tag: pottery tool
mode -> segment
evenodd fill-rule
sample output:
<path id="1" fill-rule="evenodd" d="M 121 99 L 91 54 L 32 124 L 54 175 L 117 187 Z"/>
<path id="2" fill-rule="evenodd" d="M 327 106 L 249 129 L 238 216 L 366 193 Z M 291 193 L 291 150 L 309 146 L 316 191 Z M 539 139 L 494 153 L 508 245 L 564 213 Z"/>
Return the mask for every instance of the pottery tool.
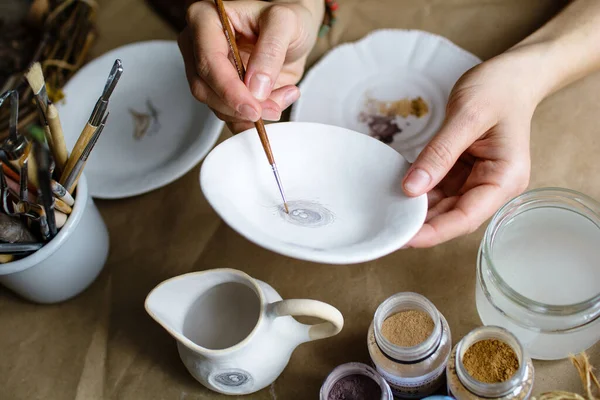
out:
<path id="1" fill-rule="evenodd" d="M 57 204 L 59 200 L 69 207 L 73 207 L 74 203 L 74 198 L 66 190 L 63 186 L 54 180 L 51 180 L 51 189 L 53 194 L 56 199 Z M 7 165 L 0 162 L 2 170 L 7 179 L 8 187 L 16 193 L 20 191 L 22 186 L 18 183 L 20 179 L 20 175 L 16 173 Z M 28 183 L 27 187 L 28 191 L 35 193 L 37 192 L 37 188 L 30 183 Z"/>
<path id="2" fill-rule="evenodd" d="M 27 193 L 25 200 L 22 194 L 22 186 L 9 177 L 6 177 L 7 186 L 11 191 L 15 193 L 19 193 L 19 200 L 23 203 L 33 203 L 37 202 L 37 195 Z M 66 214 L 71 214 L 72 210 L 72 206 L 54 194 L 54 190 L 53 189 L 54 199 L 54 203 L 55 209 Z M 51 184 L 56 183 L 55 181 L 52 181 Z"/>
<path id="3" fill-rule="evenodd" d="M 38 199 L 42 205 L 45 212 L 51 239 L 57 234 L 57 229 L 55 216 L 53 208 L 51 184 L 51 176 L 50 169 L 51 159 L 50 152 L 46 144 L 43 140 L 43 135 L 39 129 L 31 129 L 30 132 L 35 141 L 33 151 L 38 167 L 38 172 L 39 190 Z"/>
<path id="4" fill-rule="evenodd" d="M 66 164 L 68 157 L 68 153 L 64 138 L 63 132 L 57 108 L 54 104 L 50 103 L 47 110 L 47 117 L 52 139 L 52 152 L 59 172 L 62 172 Z"/>
<path id="5" fill-rule="evenodd" d="M 70 193 L 59 183 L 52 179 L 51 184 L 52 192 L 57 199 L 61 200 L 66 204 L 71 207 L 74 205 L 74 200 Z"/>
<path id="6" fill-rule="evenodd" d="M 20 184 L 9 177 L 5 177 L 8 188 L 12 191 L 16 193 L 19 193 L 21 189 Z"/>
<path id="7" fill-rule="evenodd" d="M 33 252 L 39 250 L 44 245 L 41 243 L 0 243 L 0 254 L 13 254 Z"/>
<path id="8" fill-rule="evenodd" d="M 20 182 L 20 177 L 19 173 L 15 171 L 12 167 L 13 166 L 6 163 L 9 160 L 6 160 L 5 157 L 0 157 L 0 158 L 4 158 L 0 163 L 2 169 L 5 176 L 15 181 L 16 182 Z M 37 188 L 30 182 L 28 182 L 28 191 L 35 192 L 36 192 Z"/>
<path id="9" fill-rule="evenodd" d="M 14 256 L 10 254 L 0 254 L 0 264 L 8 263 L 13 261 L 14 260 Z"/>
<path id="10" fill-rule="evenodd" d="M 243 83 L 245 80 L 245 75 L 246 71 L 239 53 L 235 39 L 235 35 L 233 32 L 222 0 L 214 0 L 216 5 L 218 14 L 226 37 L 230 47 L 238 74 Z M 260 140 L 275 177 L 278 188 L 283 201 L 283 205 L 286 213 L 289 213 L 288 206 L 279 174 L 271 148 L 265 127 L 264 122 L 261 117 L 255 124 Z"/>
<path id="11" fill-rule="evenodd" d="M 37 185 L 37 178 L 35 162 L 29 159 L 29 152 L 30 150 L 29 143 L 23 135 L 19 135 L 17 130 L 19 107 L 19 95 L 17 90 L 13 90 L 3 94 L 0 98 L 0 108 L 6 100 L 10 98 L 10 103 L 9 136 L 1 145 L 5 158 L 12 166 L 13 170 L 21 171 L 21 167 L 25 164 L 30 163 L 23 173 L 27 174 L 26 178 L 19 178 L 19 181 L 23 181 L 26 179 L 33 184 Z"/>
<path id="12" fill-rule="evenodd" d="M 12 243 L 35 242 L 35 238 L 26 225 L 20 219 L 6 215 L 7 214 L 0 213 L 0 241 Z"/>
<path id="13" fill-rule="evenodd" d="M 49 239 L 50 235 L 46 213 L 44 207 L 36 203 L 28 202 L 16 202 L 14 205 L 14 212 L 9 215 L 16 216 L 20 215 L 28 217 L 32 221 L 37 221 L 41 226 L 44 239 Z M 67 214 L 58 210 L 53 210 L 53 216 L 57 228 L 61 228 L 66 222 L 68 218 Z M 54 201 L 52 204 L 54 208 Z"/>
<path id="14" fill-rule="evenodd" d="M 14 215 L 11 198 L 13 193 L 9 186 L 6 178 L 4 174 L 4 168 L 0 172 L 0 206 L 1 210 L 8 215 Z"/>
<path id="15" fill-rule="evenodd" d="M 14 90 L 3 95 L 0 104 L 1 105 L 8 98 L 10 98 L 11 107 L 10 111 L 9 128 L 9 137 L 2 146 L 2 150 L 7 159 L 11 160 L 19 159 L 20 176 L 19 177 L 20 186 L 18 192 L 21 201 L 27 201 L 28 193 L 28 176 L 28 166 L 27 162 L 28 154 L 28 148 L 27 143 L 23 136 L 19 137 L 17 130 L 18 121 L 19 99 L 19 95 L 18 91 Z"/>
<path id="16" fill-rule="evenodd" d="M 59 211 L 55 211 L 55 215 L 56 227 L 60 229 L 61 228 L 66 224 L 68 217 L 65 213 Z"/>
<path id="17" fill-rule="evenodd" d="M 77 185 L 80 176 L 86 163 L 89 156 L 93 148 L 101 134 L 105 126 L 109 113 L 107 112 L 99 127 L 95 131 L 90 140 L 86 146 L 80 157 L 72 168 L 71 172 L 64 182 L 64 186 L 69 193 L 73 193 Z"/>
<path id="18" fill-rule="evenodd" d="M 80 158 L 92 136 L 104 118 L 108 105 L 110 97 L 123 71 L 121 60 L 117 59 L 113 65 L 102 94 L 98 100 L 88 121 L 77 141 L 63 171 L 59 182 L 64 185 L 65 181 L 69 176 L 75 165 Z"/>
<path id="19" fill-rule="evenodd" d="M 68 215 L 72 213 L 72 208 L 62 201 L 62 200 L 54 198 L 54 206 L 55 210 L 65 214 Z"/>

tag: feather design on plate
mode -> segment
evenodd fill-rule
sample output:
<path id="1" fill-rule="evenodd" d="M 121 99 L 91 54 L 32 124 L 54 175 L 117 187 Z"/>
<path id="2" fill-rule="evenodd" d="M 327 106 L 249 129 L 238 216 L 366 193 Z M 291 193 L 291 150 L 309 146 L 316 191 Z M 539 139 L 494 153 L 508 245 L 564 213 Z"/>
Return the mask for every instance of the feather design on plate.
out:
<path id="1" fill-rule="evenodd" d="M 133 135 L 136 140 L 140 140 L 148 134 L 152 135 L 160 130 L 159 113 L 155 106 L 152 103 L 150 99 L 147 99 L 146 104 L 147 112 L 139 112 L 133 109 L 129 108 L 129 112 L 133 118 L 134 124 L 134 130 Z"/>

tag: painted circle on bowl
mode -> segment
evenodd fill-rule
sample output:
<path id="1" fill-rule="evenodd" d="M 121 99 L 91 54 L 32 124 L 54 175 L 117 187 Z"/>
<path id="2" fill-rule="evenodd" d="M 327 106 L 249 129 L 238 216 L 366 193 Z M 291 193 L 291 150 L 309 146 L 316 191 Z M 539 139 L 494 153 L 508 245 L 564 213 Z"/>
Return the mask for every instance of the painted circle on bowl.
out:
<path id="1" fill-rule="evenodd" d="M 334 222 L 334 214 L 326 208 L 316 202 L 304 201 L 287 201 L 289 213 L 286 212 L 283 206 L 278 207 L 280 215 L 287 221 L 295 225 L 306 227 L 319 227 L 328 225 Z"/>

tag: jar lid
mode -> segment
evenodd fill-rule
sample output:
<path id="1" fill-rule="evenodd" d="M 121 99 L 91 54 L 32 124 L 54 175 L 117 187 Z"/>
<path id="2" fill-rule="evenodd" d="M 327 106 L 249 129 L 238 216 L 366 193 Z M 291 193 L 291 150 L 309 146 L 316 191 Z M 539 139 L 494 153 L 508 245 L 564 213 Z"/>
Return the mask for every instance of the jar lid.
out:
<path id="1" fill-rule="evenodd" d="M 393 395 L 390 387 L 386 380 L 373 368 L 366 364 L 358 362 L 351 362 L 342 364 L 333 369 L 324 382 L 320 390 L 320 399 L 327 400 L 330 392 L 334 385 L 340 380 L 345 377 L 355 375 L 363 375 L 369 377 L 378 384 L 381 390 L 381 400 L 393 400 Z"/>

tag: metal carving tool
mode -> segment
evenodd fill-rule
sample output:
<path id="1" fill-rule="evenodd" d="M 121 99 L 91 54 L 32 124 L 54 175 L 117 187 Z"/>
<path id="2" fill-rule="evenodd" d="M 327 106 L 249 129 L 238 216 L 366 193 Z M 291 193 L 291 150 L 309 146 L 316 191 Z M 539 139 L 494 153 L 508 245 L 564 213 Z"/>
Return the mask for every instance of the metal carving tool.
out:
<path id="1" fill-rule="evenodd" d="M 44 139 L 44 133 L 39 129 L 30 129 L 30 133 L 34 140 L 34 144 L 33 151 L 38 168 L 38 180 L 39 184 L 38 189 L 38 200 L 43 206 L 50 234 L 50 240 L 57 234 L 57 229 L 54 210 L 52 189 L 51 188 L 51 158 L 50 151 Z"/>
<path id="2" fill-rule="evenodd" d="M 0 254 L 11 254 L 30 253 L 39 250 L 44 245 L 41 243 L 0 243 Z"/>
<path id="3" fill-rule="evenodd" d="M 0 98 L 0 107 L 8 99 L 10 99 L 9 136 L 2 145 L 3 158 L 5 158 L 11 162 L 17 162 L 19 169 L 19 200 L 23 202 L 28 202 L 28 163 L 30 146 L 25 137 L 18 134 L 17 127 L 18 123 L 19 101 L 19 94 L 17 90 L 14 90 L 4 93 Z M 21 220 L 25 225 L 27 222 L 27 217 L 21 214 Z M 7 208 L 8 204 L 3 203 L 3 208 Z M 5 179 L 3 174 L 2 178 L 5 184 Z"/>
<path id="4" fill-rule="evenodd" d="M 65 180 L 64 186 L 68 192 L 72 193 L 74 190 L 85 165 L 90 154 L 92 150 L 103 130 L 105 126 L 109 113 L 107 112 L 103 120 L 100 125 L 94 133 L 92 137 L 86 146 L 83 152 L 71 171 L 70 175 Z"/>
<path id="5" fill-rule="evenodd" d="M 216 5 L 220 20 L 226 37 L 233 55 L 234 63 L 240 78 L 244 83 L 246 73 L 235 39 L 235 35 L 232 30 L 222 0 L 214 0 Z M 290 213 L 281 181 L 266 131 L 264 122 L 261 117 L 255 124 L 260 140 L 272 169 L 279 191 L 283 201 L 283 205 L 286 213 Z"/>
<path id="6" fill-rule="evenodd" d="M 109 104 L 109 99 L 115 88 L 123 72 L 123 68 L 121 60 L 117 59 L 113 65 L 103 91 L 92 112 L 72 151 L 62 172 L 60 179 L 60 183 L 64 186 L 65 182 L 72 170 L 84 151 L 88 143 L 91 139 L 94 133 L 103 120 Z"/>

